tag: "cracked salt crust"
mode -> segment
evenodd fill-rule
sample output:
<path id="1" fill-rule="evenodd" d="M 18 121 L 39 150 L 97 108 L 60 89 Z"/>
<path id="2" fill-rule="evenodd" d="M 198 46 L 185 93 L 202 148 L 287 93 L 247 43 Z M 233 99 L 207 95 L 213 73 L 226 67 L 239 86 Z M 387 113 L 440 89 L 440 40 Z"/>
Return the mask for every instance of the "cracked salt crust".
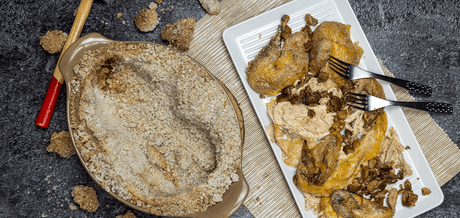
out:
<path id="1" fill-rule="evenodd" d="M 87 52 L 74 68 L 75 76 L 71 84 L 71 126 L 78 150 L 87 169 L 104 189 L 138 206 L 149 209 L 151 213 L 158 215 L 182 215 L 206 210 L 210 206 L 222 200 L 222 196 L 232 183 L 238 181 L 237 169 L 241 161 L 241 135 L 235 111 L 222 87 L 203 69 L 187 56 L 164 46 L 153 44 L 137 44 L 111 43 L 99 49 Z"/>

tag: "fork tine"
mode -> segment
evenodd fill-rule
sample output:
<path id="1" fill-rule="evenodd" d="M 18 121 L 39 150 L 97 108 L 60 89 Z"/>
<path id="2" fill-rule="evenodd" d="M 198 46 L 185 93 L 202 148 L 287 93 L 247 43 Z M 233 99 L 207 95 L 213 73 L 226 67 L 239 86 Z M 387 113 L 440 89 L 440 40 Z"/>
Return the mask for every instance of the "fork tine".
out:
<path id="1" fill-rule="evenodd" d="M 347 105 L 352 107 L 358 109 L 362 110 L 367 111 L 367 108 L 365 107 L 359 107 L 351 104 L 347 104 Z"/>
<path id="2" fill-rule="evenodd" d="M 367 106 L 367 102 L 363 101 L 356 101 L 348 99 L 346 100 L 350 103 L 351 103 L 361 106 Z"/>
<path id="3" fill-rule="evenodd" d="M 336 69 L 331 67 L 330 65 L 329 68 L 339 75 L 345 79 L 348 79 L 348 75 L 340 71 L 336 70 Z"/>
<path id="4" fill-rule="evenodd" d="M 366 100 L 361 99 L 349 96 L 346 96 L 346 100 L 351 102 L 356 103 L 365 104 Z"/>
<path id="5" fill-rule="evenodd" d="M 345 67 L 339 64 L 332 60 L 329 60 L 329 64 L 339 69 L 340 70 L 344 71 L 347 70 L 347 67 Z"/>
<path id="6" fill-rule="evenodd" d="M 364 94 L 354 93 L 346 92 L 345 95 L 348 95 L 362 97 L 366 97 L 368 96 Z"/>
<path id="7" fill-rule="evenodd" d="M 367 98 L 368 96 L 363 94 L 346 92 L 345 95 L 346 99 L 349 103 L 347 105 L 361 110 L 368 111 L 368 105 Z"/>
<path id="8" fill-rule="evenodd" d="M 330 59 L 331 58 L 346 66 L 350 65 L 350 64 L 340 60 L 330 55 Z"/>

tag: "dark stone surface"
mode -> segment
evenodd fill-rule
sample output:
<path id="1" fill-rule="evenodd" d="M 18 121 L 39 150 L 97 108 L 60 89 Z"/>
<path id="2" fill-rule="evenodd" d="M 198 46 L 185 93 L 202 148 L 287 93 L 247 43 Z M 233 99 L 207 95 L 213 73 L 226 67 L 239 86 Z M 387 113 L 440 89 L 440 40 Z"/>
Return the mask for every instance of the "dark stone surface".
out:
<path id="1" fill-rule="evenodd" d="M 66 90 L 62 89 L 49 129 L 42 129 L 35 126 L 34 122 L 42 102 L 58 59 L 58 54 L 50 55 L 40 47 L 38 37 L 50 30 L 58 29 L 68 33 L 74 20 L 73 14 L 79 3 L 77 0 L 0 0 L 0 149 L 0 217 L 114 217 L 131 209 L 117 201 L 95 184 L 87 174 L 76 156 L 66 159 L 45 151 L 52 133 L 67 130 L 65 111 L 65 102 Z M 351 5 L 376 55 L 396 77 L 415 81 L 434 87 L 434 95 L 430 98 L 414 95 L 418 101 L 428 101 L 435 100 L 454 104 L 454 115 L 430 114 L 456 144 L 460 143 L 459 120 L 459 72 L 460 68 L 459 57 L 460 40 L 459 23 L 460 3 L 454 0 L 446 1 L 427 0 L 423 1 L 350 0 Z M 98 32 L 111 39 L 117 40 L 152 41 L 157 43 L 168 44 L 160 38 L 160 32 L 167 23 L 191 16 L 198 20 L 206 14 L 197 0 L 166 0 L 158 9 L 165 8 L 166 14 L 159 14 L 160 23 L 153 32 L 143 33 L 136 29 L 133 20 L 139 10 L 146 8 L 151 1 L 132 0 L 128 1 L 114 0 L 108 5 L 96 0 L 82 33 Z M 445 197 L 444 204 L 419 217 L 460 217 L 460 202 L 457 197 L 460 193 L 460 175 L 456 176 L 442 187 Z M 71 211 L 68 206 L 73 202 L 70 192 L 76 184 L 92 185 L 96 189 L 101 206 L 96 213 L 87 213 L 81 209 Z M 252 217 L 250 213 L 241 208 L 233 217 Z M 138 211 L 133 211 L 137 217 L 153 217 Z M 125 14 L 122 18 L 116 19 L 117 12 Z M 174 8 L 167 9 L 172 4 Z"/>

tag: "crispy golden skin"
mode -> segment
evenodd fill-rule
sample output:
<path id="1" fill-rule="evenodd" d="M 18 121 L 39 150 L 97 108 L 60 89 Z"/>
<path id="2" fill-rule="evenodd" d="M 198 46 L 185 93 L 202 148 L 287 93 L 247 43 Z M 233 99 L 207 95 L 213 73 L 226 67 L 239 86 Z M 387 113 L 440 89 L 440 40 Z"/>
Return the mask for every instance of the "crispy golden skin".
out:
<path id="1" fill-rule="evenodd" d="M 376 122 L 371 128 L 368 133 L 363 136 L 359 145 L 353 153 L 339 159 L 336 149 L 329 148 L 327 152 L 320 153 L 313 151 L 320 148 L 315 148 L 310 151 L 302 152 L 301 162 L 293 179 L 295 184 L 301 191 L 310 193 L 320 197 L 330 196 L 333 190 L 339 190 L 344 188 L 360 171 L 362 163 L 378 156 L 381 150 L 388 122 L 386 114 L 381 111 L 365 112 L 364 120 L 368 123 Z M 313 35 L 313 42 L 318 47 L 313 46 L 311 53 L 311 58 L 310 69 L 314 71 L 314 67 L 320 70 L 319 64 L 326 64 L 330 54 L 349 63 L 358 64 L 362 53 L 353 44 L 349 35 L 349 26 L 335 22 L 324 22 L 318 26 Z M 373 95 L 382 98 L 386 98 L 382 87 L 374 78 L 358 80 L 351 91 L 357 93 Z M 339 87 L 344 85 L 348 81 L 328 69 L 324 72 L 328 72 L 329 76 Z M 317 181 L 310 179 L 314 176 L 318 176 Z M 329 157 L 337 157 L 336 163 Z M 325 146 L 322 141 L 317 147 Z M 316 52 L 316 56 L 312 54 Z"/>
<path id="2" fill-rule="evenodd" d="M 286 38 L 283 48 L 281 48 L 281 28 L 270 41 L 269 44 L 264 47 L 253 60 L 249 62 L 247 71 L 248 75 L 248 82 L 252 89 L 258 93 L 269 96 L 273 96 L 279 93 L 284 88 L 290 85 L 307 74 L 308 70 L 309 60 L 307 51 L 304 45 L 309 44 L 310 37 L 309 37 L 308 33 L 302 31 L 291 34 L 287 34 L 287 30 L 291 29 L 286 26 L 283 33 L 283 38 Z M 285 17 L 283 19 L 283 24 L 287 23 Z"/>
<path id="3" fill-rule="evenodd" d="M 318 26 L 313 33 L 312 40 L 313 47 L 310 53 L 310 72 L 316 75 L 322 69 L 329 74 L 329 78 L 333 79 L 341 88 L 344 84 L 345 80 L 327 67 L 326 65 L 330 55 L 331 55 L 343 61 L 357 66 L 364 51 L 358 45 L 353 43 L 350 36 L 350 30 L 351 26 L 332 21 L 325 21 Z"/>
<path id="4" fill-rule="evenodd" d="M 330 198 L 329 203 L 332 207 L 334 211 L 329 210 L 325 210 L 327 217 L 337 217 L 338 214 L 345 218 L 391 218 L 394 214 L 390 208 L 384 206 L 370 200 L 357 195 L 347 191 L 341 190 L 335 190 L 332 194 Z M 322 204 L 328 206 L 328 204 Z M 335 216 L 334 212 L 337 214 Z"/>
<path id="5" fill-rule="evenodd" d="M 370 124 L 370 130 L 362 138 L 358 146 L 353 153 L 343 157 L 339 157 L 340 143 L 337 147 L 328 145 L 328 137 L 334 137 L 339 138 L 341 134 L 332 133 L 316 147 L 313 149 L 303 148 L 301 160 L 293 180 L 296 185 L 301 191 L 311 193 L 318 197 L 329 197 L 333 191 L 343 189 L 359 173 L 361 164 L 379 155 L 385 135 L 388 123 L 386 114 L 381 110 L 379 111 L 365 112 L 364 120 Z M 317 27 L 312 37 L 313 43 L 313 47 L 310 55 L 311 59 L 310 66 L 310 70 L 318 72 L 322 69 L 329 59 L 329 54 L 346 62 L 357 65 L 362 55 L 363 51 L 351 41 L 349 30 L 350 26 L 335 22 L 324 22 Z M 382 86 L 374 79 L 363 79 L 356 82 L 350 89 L 350 91 L 363 94 L 370 94 L 381 98 L 385 98 L 384 92 Z M 323 71 L 329 73 L 328 77 L 334 81 L 340 88 L 350 82 L 344 79 L 331 70 L 326 66 Z M 316 152 L 321 149 L 325 149 L 327 152 Z"/>
<path id="6" fill-rule="evenodd" d="M 338 190 L 342 189 L 355 178 L 361 169 L 360 165 L 364 162 L 376 157 L 381 152 L 382 144 L 388 124 L 386 113 L 380 113 L 377 118 L 375 125 L 367 134 L 363 136 L 359 145 L 355 150 L 355 152 L 339 160 L 337 164 L 332 164 L 328 157 L 327 153 L 318 153 L 319 157 L 315 157 L 315 163 L 311 163 L 310 158 L 304 156 L 305 152 L 302 153 L 301 163 L 298 166 L 296 174 L 293 178 L 294 184 L 303 192 L 307 192 L 313 194 L 318 197 L 330 196 L 333 190 Z M 320 182 L 315 182 L 314 180 L 308 179 L 312 176 L 310 172 L 320 172 Z M 318 147 L 327 145 L 321 142 L 316 148 L 313 149 L 321 149 Z M 309 154 L 315 154 L 314 150 L 313 150 Z M 318 171 L 316 168 L 322 169 Z"/>
<path id="7" fill-rule="evenodd" d="M 329 135 L 324 138 L 317 146 L 311 149 L 310 150 L 306 144 L 302 147 L 301 161 L 302 163 L 298 168 L 297 173 L 299 176 L 300 180 L 305 181 L 310 184 L 316 186 L 322 186 L 335 170 L 338 165 L 339 157 L 339 153 L 341 148 L 342 138 L 341 133 L 334 131 Z"/>

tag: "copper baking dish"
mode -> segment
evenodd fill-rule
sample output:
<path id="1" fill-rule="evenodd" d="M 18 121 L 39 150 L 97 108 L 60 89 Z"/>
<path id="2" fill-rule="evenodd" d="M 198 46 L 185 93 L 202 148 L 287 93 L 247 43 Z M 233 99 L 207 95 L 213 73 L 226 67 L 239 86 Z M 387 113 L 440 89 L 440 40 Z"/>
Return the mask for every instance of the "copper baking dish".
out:
<path id="1" fill-rule="evenodd" d="M 67 118 L 70 134 L 73 135 L 72 130 L 70 127 L 70 118 L 69 114 L 70 110 L 70 83 L 74 77 L 73 67 L 78 63 L 80 59 L 86 51 L 96 49 L 106 44 L 114 41 L 106 38 L 97 33 L 91 33 L 75 41 L 66 51 L 63 55 L 60 61 L 59 68 L 65 80 L 67 91 Z M 249 187 L 242 172 L 242 166 L 240 162 L 238 171 L 239 181 L 232 183 L 228 190 L 223 194 L 223 201 L 212 206 L 203 212 L 188 214 L 178 217 L 191 217 L 202 218 L 229 217 L 236 212 L 248 195 Z M 235 98 L 222 82 L 215 77 L 207 70 L 206 70 L 210 76 L 216 79 L 221 85 L 227 94 L 234 107 L 235 112 L 238 118 L 242 138 L 241 151 L 244 143 L 244 125 L 242 112 Z M 112 196 L 121 202 L 130 207 L 146 213 L 150 213 L 149 210 L 135 205 L 121 198 L 113 193 L 107 192 Z M 72 135 L 72 141 L 76 150 L 76 152 L 85 169 L 96 183 L 101 186 L 95 179 L 83 163 L 83 161 L 79 151 L 75 145 L 74 137 Z M 144 43 L 153 44 L 152 42 L 134 41 L 125 41 L 131 43 Z M 196 61 L 194 61 L 205 69 L 207 69 Z"/>

